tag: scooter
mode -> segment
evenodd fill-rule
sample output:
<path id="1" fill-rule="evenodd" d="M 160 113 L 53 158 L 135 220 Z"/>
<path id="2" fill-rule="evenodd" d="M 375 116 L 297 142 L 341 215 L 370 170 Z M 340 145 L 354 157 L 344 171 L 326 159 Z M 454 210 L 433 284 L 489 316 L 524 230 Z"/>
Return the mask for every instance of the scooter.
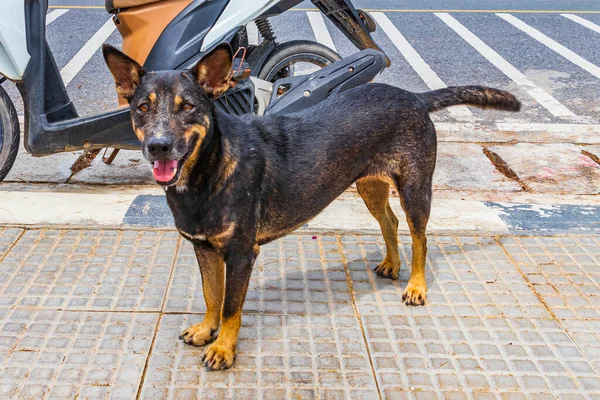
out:
<path id="1" fill-rule="evenodd" d="M 332 94 L 370 81 L 391 63 L 371 37 L 376 25 L 368 13 L 354 8 L 350 0 L 312 0 L 313 4 L 341 30 L 360 51 L 343 59 L 331 49 L 316 42 L 300 40 L 278 44 L 268 19 L 300 4 L 301 0 L 106 0 L 106 7 L 123 39 L 123 51 L 149 70 L 185 69 L 195 64 L 203 54 L 222 42 L 229 42 L 235 51 L 233 87 L 215 101 L 217 106 L 232 114 L 256 113 L 261 114 L 290 113 L 315 104 Z M 25 112 L 24 147 L 32 155 L 41 156 L 68 151 L 108 148 L 121 149 L 139 149 L 139 143 L 132 131 L 128 106 L 119 98 L 120 108 L 80 118 L 70 99 L 45 36 L 45 23 L 48 0 L 4 0 L 0 20 L 0 83 L 8 78 L 15 83 L 23 99 Z M 15 108 L 6 92 L 0 87 L 0 182 L 8 174 L 16 158 L 20 139 L 20 128 Z M 249 44 L 248 25 L 253 23 L 262 39 L 259 44 Z M 309 69 L 296 67 L 304 64 L 312 65 Z"/>

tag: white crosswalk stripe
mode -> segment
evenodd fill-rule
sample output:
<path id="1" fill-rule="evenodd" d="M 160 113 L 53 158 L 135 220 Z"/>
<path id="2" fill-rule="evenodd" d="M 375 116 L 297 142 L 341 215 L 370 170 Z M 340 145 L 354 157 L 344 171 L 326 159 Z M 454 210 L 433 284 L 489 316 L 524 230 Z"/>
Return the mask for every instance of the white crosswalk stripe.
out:
<path id="1" fill-rule="evenodd" d="M 67 86 L 71 81 L 113 32 L 116 27 L 111 18 L 84 44 L 84 45 L 76 54 L 60 71 L 65 86 Z"/>
<path id="2" fill-rule="evenodd" d="M 320 43 L 330 48 L 335 51 L 337 51 L 326 25 L 321 13 L 317 11 L 318 12 L 314 12 L 306 12 L 316 39 Z"/>
<path id="3" fill-rule="evenodd" d="M 375 12 L 371 14 L 377 23 L 383 30 L 408 62 L 430 89 L 434 90 L 448 87 L 423 59 L 415 49 L 411 45 L 384 13 L 379 12 Z M 459 120 L 466 121 L 473 120 L 473 114 L 466 106 L 456 106 L 448 109 L 449 113 Z"/>
<path id="4" fill-rule="evenodd" d="M 544 45 L 591 74 L 600 79 L 600 68 L 549 37 L 536 29 L 510 14 L 500 13 L 495 14 L 503 19 L 518 29 L 519 29 Z"/>
<path id="5" fill-rule="evenodd" d="M 561 103 L 541 88 L 536 85 L 528 79 L 516 68 L 453 17 L 447 13 L 434 13 L 436 15 L 484 57 L 509 78 L 524 89 L 532 97 L 552 114 L 557 117 L 575 117 L 574 113 Z"/>
<path id="6" fill-rule="evenodd" d="M 55 21 L 56 19 L 65 14 L 70 10 L 68 9 L 57 9 L 47 14 L 46 19 L 46 25 L 48 25 Z"/>
<path id="7" fill-rule="evenodd" d="M 588 20 L 573 14 L 562 14 L 560 15 L 571 20 L 597 33 L 600 33 L 600 25 L 598 25 Z"/>

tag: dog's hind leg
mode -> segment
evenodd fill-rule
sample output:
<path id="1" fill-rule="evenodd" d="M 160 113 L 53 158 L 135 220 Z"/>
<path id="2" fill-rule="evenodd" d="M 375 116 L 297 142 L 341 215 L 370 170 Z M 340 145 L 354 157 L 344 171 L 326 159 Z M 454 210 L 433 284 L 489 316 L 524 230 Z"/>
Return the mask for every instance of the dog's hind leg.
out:
<path id="1" fill-rule="evenodd" d="M 225 279 L 225 265 L 222 257 L 213 249 L 207 246 L 200 244 L 194 244 L 194 248 L 201 273 L 203 292 L 207 309 L 203 323 L 190 326 L 179 336 L 185 343 L 197 346 L 202 346 L 211 342 L 214 338 L 213 334 L 217 331 L 220 322 L 221 312 L 224 297 Z"/>
<path id="2" fill-rule="evenodd" d="M 425 305 L 427 288 L 425 276 L 425 268 L 427 248 L 426 228 L 430 214 L 432 191 L 432 183 L 433 165 L 430 172 L 410 174 L 404 182 L 399 182 L 398 189 L 400 194 L 401 204 L 405 212 L 412 239 L 412 261 L 410 277 L 402 298 L 406 305 Z"/>
<path id="3" fill-rule="evenodd" d="M 400 261 L 398 249 L 397 228 L 398 230 L 398 220 L 391 208 L 388 200 L 389 196 L 390 184 L 383 180 L 372 177 L 359 179 L 356 183 L 358 191 L 370 212 L 378 222 L 380 226 L 386 246 L 386 258 L 374 269 L 380 276 L 397 279 L 400 266 Z"/>

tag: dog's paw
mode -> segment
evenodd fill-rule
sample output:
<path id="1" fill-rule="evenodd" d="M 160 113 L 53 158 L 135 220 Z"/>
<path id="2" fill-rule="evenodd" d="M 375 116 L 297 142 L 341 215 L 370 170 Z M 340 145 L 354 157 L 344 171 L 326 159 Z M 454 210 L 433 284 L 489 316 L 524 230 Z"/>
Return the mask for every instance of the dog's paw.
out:
<path id="1" fill-rule="evenodd" d="M 205 324 L 201 322 L 201 324 L 192 325 L 183 332 L 179 337 L 179 339 L 183 340 L 185 344 L 196 346 L 202 346 L 208 344 L 214 340 L 213 334 L 216 330 Z"/>
<path id="2" fill-rule="evenodd" d="M 392 279 L 394 280 L 398 279 L 398 274 L 400 266 L 393 263 L 387 260 L 382 261 L 374 270 L 379 276 Z"/>
<path id="3" fill-rule="evenodd" d="M 414 283 L 409 281 L 405 290 L 402 296 L 402 300 L 404 301 L 406 305 L 411 305 L 415 306 L 420 305 L 425 305 L 426 299 L 427 286 L 424 282 Z"/>
<path id="4" fill-rule="evenodd" d="M 227 369 L 232 367 L 234 361 L 235 355 L 235 349 L 221 345 L 217 341 L 206 348 L 204 355 L 202 359 L 204 366 L 207 370 L 216 370 Z"/>

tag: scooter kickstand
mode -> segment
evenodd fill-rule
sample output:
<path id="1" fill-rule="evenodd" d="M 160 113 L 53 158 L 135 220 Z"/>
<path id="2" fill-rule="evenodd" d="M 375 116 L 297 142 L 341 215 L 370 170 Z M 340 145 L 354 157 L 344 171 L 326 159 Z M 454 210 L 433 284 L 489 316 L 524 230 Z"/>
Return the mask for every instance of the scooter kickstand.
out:
<path id="1" fill-rule="evenodd" d="M 108 149 L 109 148 L 106 148 L 103 155 L 102 160 L 105 164 L 109 165 L 113 162 L 120 150 L 121 149 L 114 149 L 108 157 L 105 156 Z"/>

